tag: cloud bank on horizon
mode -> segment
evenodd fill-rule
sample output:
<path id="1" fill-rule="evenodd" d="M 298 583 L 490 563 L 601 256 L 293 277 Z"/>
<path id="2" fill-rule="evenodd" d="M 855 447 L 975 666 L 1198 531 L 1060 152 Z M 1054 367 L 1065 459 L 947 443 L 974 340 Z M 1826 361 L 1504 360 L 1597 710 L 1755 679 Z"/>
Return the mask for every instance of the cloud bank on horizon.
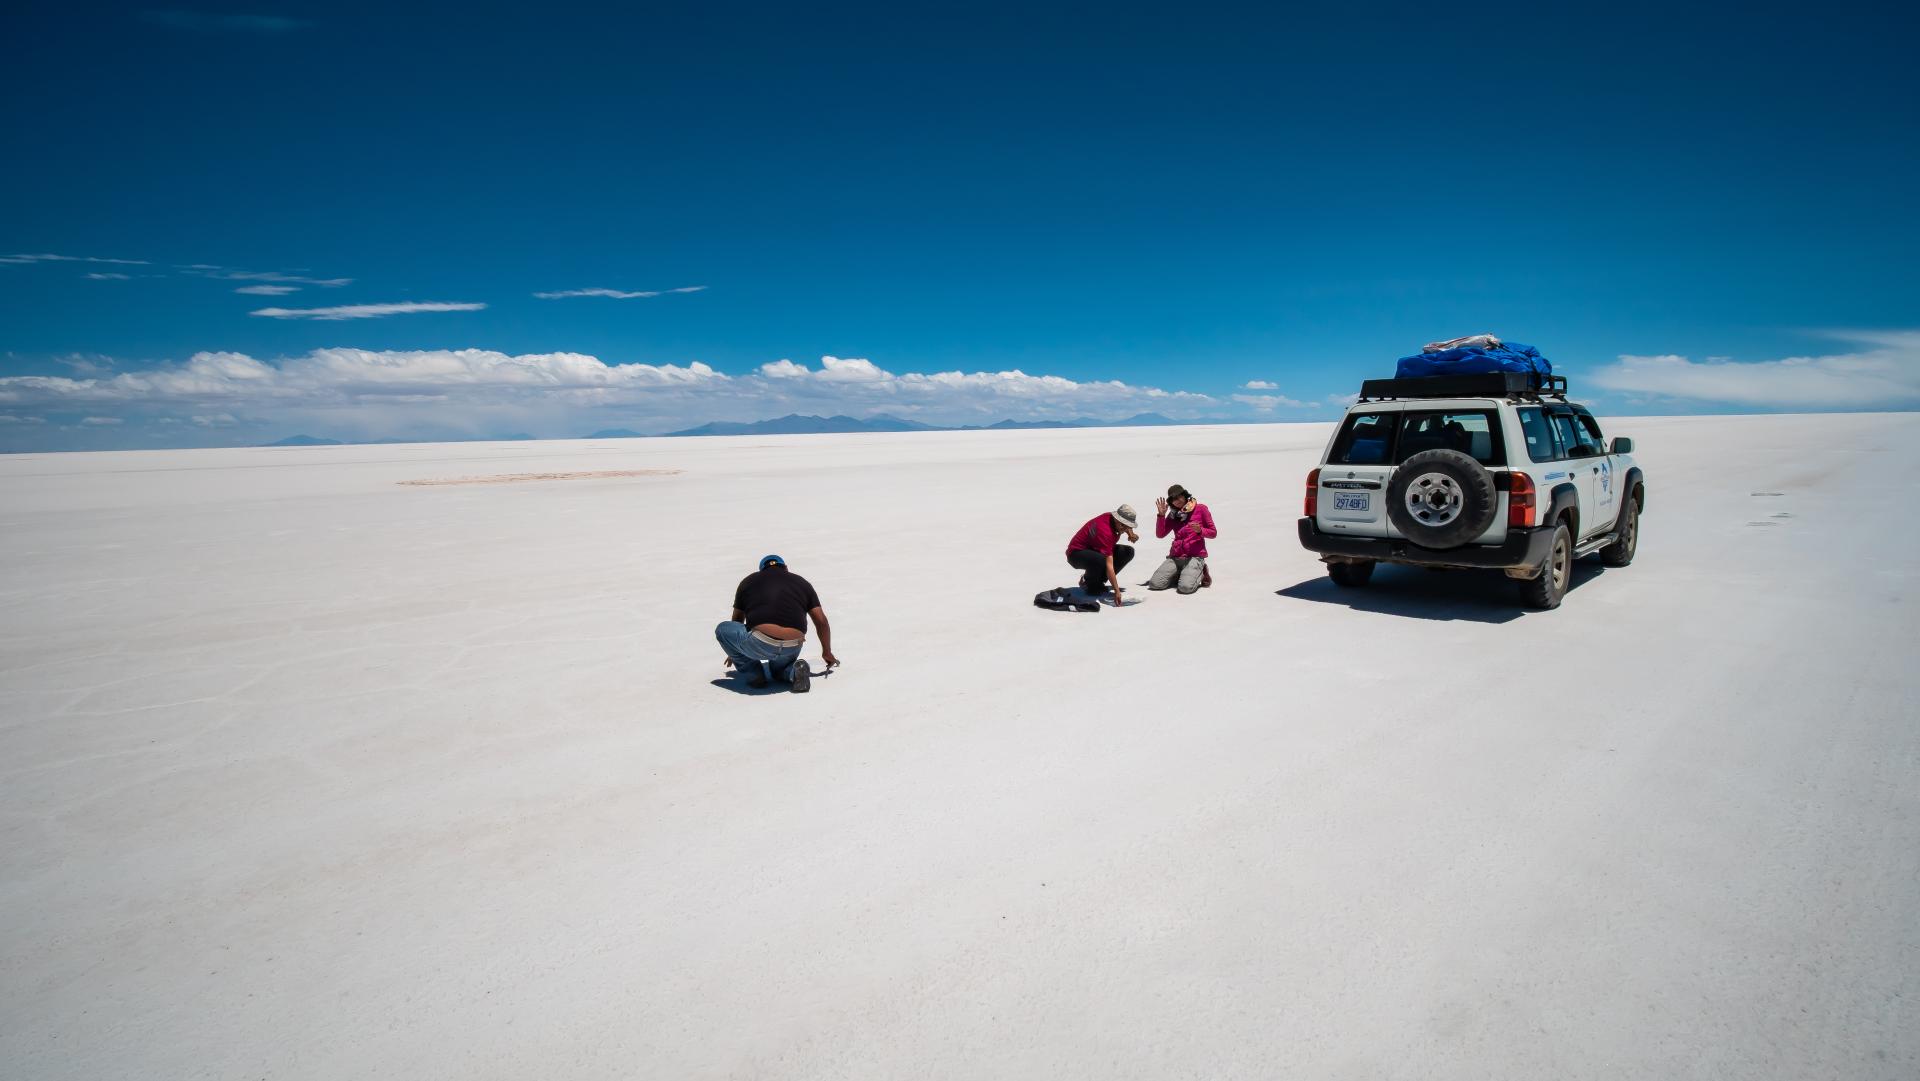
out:
<path id="1" fill-rule="evenodd" d="M 17 427 L 65 410 L 117 415 L 136 423 L 179 423 L 188 416 L 225 415 L 234 426 L 310 429 L 359 438 L 466 435 L 532 428 L 563 437 L 610 425 L 670 430 L 709 420 L 756 420 L 788 412 L 887 413 L 934 423 L 971 423 L 1091 415 L 1106 419 L 1152 411 L 1190 419 L 1229 404 L 1211 395 L 1110 381 L 1081 381 L 1020 371 L 895 373 L 865 359 L 824 356 L 816 368 L 781 359 L 733 376 L 698 361 L 685 364 L 610 363 L 574 352 L 514 355 L 481 349 L 399 351 L 334 348 L 268 362 L 239 353 L 205 352 L 177 365 L 106 374 L 97 362 L 80 369 L 87 377 L 31 376 L 0 378 L 0 414 Z"/>
<path id="2" fill-rule="evenodd" d="M 1861 347 L 1849 352 L 1743 363 L 1721 357 L 1697 361 L 1678 355 L 1621 356 L 1617 362 L 1586 374 L 1589 381 L 1608 390 L 1665 401 L 1702 401 L 1776 410 L 1912 409 L 1920 406 L 1920 330 L 1849 330 L 1828 332 L 1828 338 Z"/>
<path id="3" fill-rule="evenodd" d="M 682 364 L 612 363 L 581 353 L 508 354 L 489 350 L 380 350 L 329 348 L 271 361 L 233 352 L 202 352 L 179 364 L 121 372 L 99 359 L 71 364 L 77 375 L 0 377 L 0 423 L 17 440 L 48 425 L 107 427 L 77 415 L 123 419 L 127 433 L 173 423 L 283 435 L 308 428 L 343 438 L 459 437 L 522 429 L 563 437 L 610 425 L 664 432 L 708 420 L 758 420 L 786 413 L 892 414 L 942 425 L 1091 416 L 1110 420 L 1146 411 L 1175 418 L 1270 418 L 1280 409 L 1305 411 L 1342 405 L 1342 395 L 1311 403 L 1271 391 L 1227 395 L 1008 370 L 895 373 L 867 359 L 824 356 L 816 368 L 781 358 L 731 376 L 699 361 Z M 1835 331 L 1830 337 L 1857 347 L 1847 352 L 1752 362 L 1663 356 L 1627 356 L 1588 372 L 1582 378 L 1648 406 L 1709 402 L 1773 409 L 1879 409 L 1920 407 L 1920 331 Z"/>

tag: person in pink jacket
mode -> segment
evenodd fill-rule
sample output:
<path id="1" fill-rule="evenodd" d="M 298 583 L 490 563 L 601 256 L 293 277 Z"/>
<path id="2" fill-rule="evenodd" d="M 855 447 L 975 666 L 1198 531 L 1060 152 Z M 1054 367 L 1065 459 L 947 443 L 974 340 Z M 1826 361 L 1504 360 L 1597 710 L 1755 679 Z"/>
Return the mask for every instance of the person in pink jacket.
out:
<path id="1" fill-rule="evenodd" d="M 1167 497 L 1156 500 L 1156 536 L 1163 538 L 1171 534 L 1174 538 L 1168 557 L 1153 573 L 1148 584 L 1151 590 L 1164 590 L 1173 586 L 1181 594 L 1191 594 L 1212 582 L 1206 566 L 1207 554 L 1206 541 L 1217 536 L 1217 530 L 1209 509 L 1179 484 L 1169 487 Z"/>

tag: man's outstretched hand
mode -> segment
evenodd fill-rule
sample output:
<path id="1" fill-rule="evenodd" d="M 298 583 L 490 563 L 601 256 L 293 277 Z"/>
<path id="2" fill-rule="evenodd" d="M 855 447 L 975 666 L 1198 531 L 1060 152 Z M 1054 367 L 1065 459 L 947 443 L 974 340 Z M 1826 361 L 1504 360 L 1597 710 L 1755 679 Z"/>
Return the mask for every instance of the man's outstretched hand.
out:
<path id="1" fill-rule="evenodd" d="M 829 670 L 837 666 L 841 663 L 836 656 L 830 651 L 823 651 L 822 658 Z"/>

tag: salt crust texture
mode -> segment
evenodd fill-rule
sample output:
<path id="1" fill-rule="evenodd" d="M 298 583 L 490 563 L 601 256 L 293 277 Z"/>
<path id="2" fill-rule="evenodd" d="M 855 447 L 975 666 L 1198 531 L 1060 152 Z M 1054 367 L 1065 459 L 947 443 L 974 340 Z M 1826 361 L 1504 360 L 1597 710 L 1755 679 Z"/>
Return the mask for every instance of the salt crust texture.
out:
<path id="1" fill-rule="evenodd" d="M 38 455 L 0 459 L 0 1056 L 8 1078 L 448 1078 L 1911 1078 L 1920 1074 L 1920 724 L 1916 724 L 1920 417 L 1900 415 L 1624 420 L 1652 486 L 1638 562 L 1623 570 L 1583 567 L 1562 610 L 1522 613 L 1499 575 L 1383 569 L 1367 592 L 1336 591 L 1293 537 L 1302 481 L 1329 432 L 1325 425 Z M 1179 481 L 1216 511 L 1216 588 L 1089 616 L 1038 611 L 1031 594 L 1072 579 L 1060 551 L 1080 521 L 1123 500 L 1141 506 Z M 820 587 L 846 665 L 802 697 L 726 689 L 712 632 L 739 577 L 774 550 Z M 659 471 L 668 475 L 421 488 L 406 479 Z"/>

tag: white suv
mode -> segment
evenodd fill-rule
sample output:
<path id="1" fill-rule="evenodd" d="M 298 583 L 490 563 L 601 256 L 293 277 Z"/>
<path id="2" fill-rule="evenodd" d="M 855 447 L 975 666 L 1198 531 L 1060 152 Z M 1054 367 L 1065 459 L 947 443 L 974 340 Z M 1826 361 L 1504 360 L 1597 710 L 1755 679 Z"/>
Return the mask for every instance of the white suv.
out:
<path id="1" fill-rule="evenodd" d="M 1534 608 L 1554 609 L 1564 597 L 1574 559 L 1596 552 L 1608 566 L 1626 566 L 1634 557 L 1645 496 L 1642 472 L 1631 457 L 1631 439 L 1615 437 L 1609 445 L 1589 409 L 1567 400 L 1565 378 L 1505 373 L 1489 375 L 1367 380 L 1306 483 L 1305 515 L 1298 524 L 1301 543 L 1325 561 L 1335 584 L 1364 587 L 1378 562 L 1437 567 L 1499 568 L 1520 582 L 1522 599 Z"/>

